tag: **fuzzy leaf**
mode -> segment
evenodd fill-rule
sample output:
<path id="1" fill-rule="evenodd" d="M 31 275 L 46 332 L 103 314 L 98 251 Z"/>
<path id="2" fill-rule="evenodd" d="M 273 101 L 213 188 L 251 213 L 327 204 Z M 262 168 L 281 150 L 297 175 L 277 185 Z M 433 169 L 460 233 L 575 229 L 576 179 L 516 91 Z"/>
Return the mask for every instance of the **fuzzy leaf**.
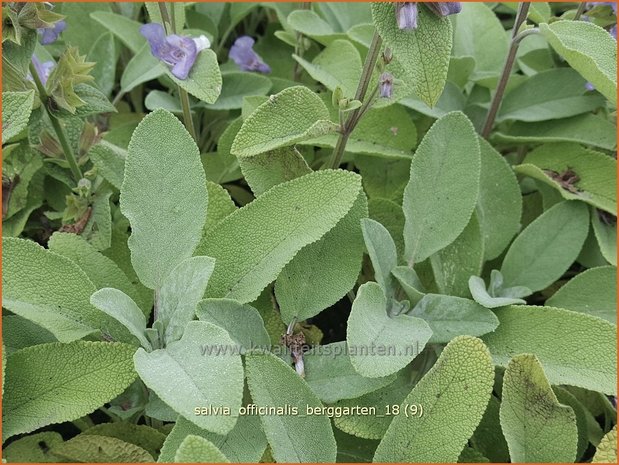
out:
<path id="1" fill-rule="evenodd" d="M 23 92 L 2 92 L 3 111 L 2 126 L 2 144 L 19 134 L 27 126 L 34 100 L 34 90 Z"/>
<path id="2" fill-rule="evenodd" d="M 26 436 L 18 439 L 12 442 L 2 450 L 3 459 L 10 463 L 59 463 L 59 458 L 50 453 L 50 449 L 54 446 L 63 442 L 63 438 L 58 432 L 47 431 Z"/>
<path id="3" fill-rule="evenodd" d="M 114 422 L 112 423 L 102 423 L 88 429 L 82 434 L 89 435 L 95 435 L 116 438 L 135 445 L 145 450 L 156 458 L 160 450 L 166 437 L 164 433 L 146 425 L 139 425 L 123 422 Z"/>
<path id="4" fill-rule="evenodd" d="M 398 264 L 398 256 L 395 244 L 388 230 L 378 222 L 368 218 L 361 221 L 361 225 L 366 248 L 373 266 L 375 279 L 381 287 L 387 297 L 394 297 L 395 285 L 394 278 L 391 272 Z"/>
<path id="5" fill-rule="evenodd" d="M 551 384 L 576 386 L 609 394 L 616 394 L 616 363 L 617 359 L 616 342 L 616 326 L 599 318 L 571 311 L 551 307 L 529 306 L 510 306 L 494 310 L 500 323 L 495 331 L 483 337 L 491 352 L 495 363 L 501 366 L 506 366 L 512 357 L 519 354 L 528 353 L 535 355 L 541 363 Z"/>
<path id="6" fill-rule="evenodd" d="M 132 358 L 135 348 L 126 344 L 118 343 L 75 341 L 67 344 L 57 343 L 44 344 L 24 349 L 15 353 L 8 358 L 6 370 L 6 380 L 3 399 L 3 441 L 14 435 L 33 431 L 43 426 L 77 419 L 92 412 L 124 391 L 136 378 Z"/>
<path id="7" fill-rule="evenodd" d="M 481 305 L 490 309 L 509 305 L 524 304 L 527 302 L 521 298 L 513 297 L 491 296 L 486 287 L 484 280 L 477 276 L 471 276 L 468 283 L 470 292 L 474 300 Z"/>
<path id="8" fill-rule="evenodd" d="M 577 275 L 560 288 L 553 296 L 546 301 L 547 306 L 557 307 L 584 313 L 600 317 L 614 324 L 617 322 L 617 292 L 616 288 L 617 276 L 616 267 L 607 266 L 589 269 Z"/>
<path id="9" fill-rule="evenodd" d="M 322 135 L 336 130 L 336 125 L 329 121 L 329 111 L 318 95 L 306 87 L 296 86 L 285 89 L 279 93 L 271 96 L 268 100 L 257 108 L 244 122 L 236 136 L 231 150 L 232 154 L 239 156 L 252 156 L 281 147 L 289 146 L 306 139 Z"/>
<path id="10" fill-rule="evenodd" d="M 510 286 L 525 286 L 534 292 L 545 288 L 561 277 L 577 257 L 583 245 L 588 233 L 588 210 L 583 203 L 575 201 L 563 201 L 545 212 L 528 226 L 513 242 L 508 250 L 500 270 L 504 277 L 506 284 Z"/>
<path id="11" fill-rule="evenodd" d="M 140 463 L 148 463 L 154 460 L 151 454 L 140 447 L 117 438 L 87 434 L 81 434 L 63 443 L 54 446 L 51 452 L 56 455 L 69 462 L 94 463 L 121 463 L 125 462 Z"/>
<path id="12" fill-rule="evenodd" d="M 90 17 L 107 29 L 119 39 L 122 43 L 128 47 L 130 51 L 135 55 L 146 42 L 146 40 L 140 33 L 141 24 L 125 16 L 107 11 L 98 11 L 90 13 Z"/>
<path id="13" fill-rule="evenodd" d="M 617 43 L 609 33 L 600 27 L 590 22 L 561 20 L 550 24 L 540 23 L 540 31 L 557 53 L 563 57 L 568 63 L 573 68 L 596 87 L 611 103 L 617 104 Z"/>
<path id="14" fill-rule="evenodd" d="M 211 232 L 208 242 L 203 249 L 203 253 L 216 259 L 216 266 L 207 291 L 207 296 L 232 298 L 243 303 L 252 302 L 268 284 L 273 281 L 288 262 L 305 246 L 318 240 L 336 225 L 350 210 L 361 189 L 360 176 L 349 172 L 324 170 L 312 173 L 274 187 L 249 204 L 233 213 L 220 222 Z"/>
<path id="15" fill-rule="evenodd" d="M 214 325 L 204 322 L 194 321 L 188 323 L 181 339 L 170 344 L 165 348 L 148 353 L 139 348 L 134 357 L 136 370 L 146 385 L 156 393 L 158 397 L 188 420 L 200 427 L 219 434 L 227 434 L 234 426 L 237 416 L 215 415 L 217 416 L 195 415 L 194 408 L 210 405 L 229 408 L 235 414 L 241 404 L 243 385 L 243 369 L 240 355 L 229 350 L 223 354 L 225 348 L 229 349 L 235 344 L 226 331 Z M 203 349 L 214 349 L 210 354 Z"/>
<path id="16" fill-rule="evenodd" d="M 218 99 L 222 90 L 222 78 L 215 53 L 209 49 L 200 51 L 187 78 L 182 80 L 173 75 L 170 68 L 164 64 L 160 62 L 159 66 L 164 68 L 165 73 L 173 82 L 193 96 L 202 101 L 208 104 L 214 104 Z"/>
<path id="17" fill-rule="evenodd" d="M 598 446 L 595 454 L 593 458 L 592 463 L 615 463 L 617 460 L 617 426 L 615 425 L 611 431 L 606 434 Z"/>
<path id="18" fill-rule="evenodd" d="M 336 445 L 329 419 L 323 415 L 301 416 L 306 414 L 306 406 L 314 408 L 322 407 L 321 402 L 303 379 L 298 376 L 294 370 L 273 354 L 266 352 L 246 355 L 245 359 L 247 380 L 253 402 L 260 406 L 277 407 L 297 407 L 300 415 L 260 415 L 262 425 L 272 450 L 273 458 L 278 462 L 334 462 L 336 457 Z"/>
<path id="19" fill-rule="evenodd" d="M 305 379 L 314 393 L 325 403 L 334 403 L 343 399 L 353 399 L 386 386 L 395 380 L 395 375 L 391 375 L 380 378 L 366 378 L 357 373 L 351 363 L 347 350 L 347 346 L 345 340 L 327 345 L 323 345 L 304 353 Z"/>
<path id="20" fill-rule="evenodd" d="M 302 320 L 312 317 L 328 307 L 334 304 L 353 288 L 361 269 L 363 253 L 363 242 L 360 224 L 361 219 L 367 217 L 367 200 L 361 191 L 348 214 L 338 222 L 334 228 L 328 232 L 318 241 L 305 247 L 284 267 L 275 284 L 275 292 L 283 321 L 288 323 L 295 317 Z"/>
<path id="21" fill-rule="evenodd" d="M 407 261 L 416 263 L 421 262 L 434 253 L 452 243 L 465 228 L 469 221 L 478 199 L 480 172 L 480 152 L 478 138 L 472 125 L 464 114 L 456 112 L 448 114 L 436 122 L 425 135 L 416 152 L 411 163 L 410 180 L 404 192 L 403 209 L 406 219 L 404 233 Z"/>
<path id="22" fill-rule="evenodd" d="M 525 354 L 514 357 L 508 364 L 503 380 L 502 401 L 500 411 L 501 427 L 509 447 L 511 462 L 575 462 L 578 437 L 576 417 L 572 408 L 559 403 L 539 362 L 534 355 Z"/>
<path id="23" fill-rule="evenodd" d="M 47 250 L 32 241 L 14 238 L 3 238 L 2 244 L 3 294 L 3 307 L 47 329 L 61 342 L 70 342 L 90 334 L 102 332 L 122 342 L 133 342 L 133 338 L 125 327 L 90 304 L 90 297 L 97 289 L 82 270 L 70 259 Z"/>
<path id="24" fill-rule="evenodd" d="M 617 229 L 616 218 L 610 218 L 601 211 L 597 210 L 592 210 L 591 215 L 591 220 L 593 232 L 599 246 L 600 253 L 607 262 L 617 267 Z"/>
<path id="25" fill-rule="evenodd" d="M 121 210 L 131 223 L 132 234 L 128 242 L 133 266 L 143 284 L 152 289 L 159 288 L 175 266 L 191 255 L 200 239 L 207 212 L 207 196 L 206 181 L 197 146 L 180 121 L 165 110 L 156 110 L 145 117 L 134 132 L 129 145 L 120 200 Z"/>
<path id="26" fill-rule="evenodd" d="M 432 332 L 427 323 L 419 318 L 407 315 L 399 315 L 391 317 L 388 313 L 387 301 L 381 288 L 377 283 L 369 282 L 360 287 L 352 307 L 347 328 L 347 340 L 351 362 L 355 369 L 363 376 L 374 378 L 386 376 L 396 372 L 405 366 L 420 353 L 432 336 Z M 368 350 L 369 346 L 376 348 L 375 353 Z M 384 349 L 382 354 L 378 352 L 380 347 Z"/>
<path id="27" fill-rule="evenodd" d="M 456 462 L 462 450 L 480 422 L 492 392 L 494 373 L 491 359 L 487 349 L 480 340 L 472 337 L 463 336 L 455 339 L 447 345 L 436 363 L 413 389 L 403 403 L 401 408 L 413 404 L 421 405 L 424 410 L 423 415 L 409 418 L 405 415 L 399 415 L 394 418 L 377 449 L 374 462 Z M 448 384 L 443 380 L 451 380 Z"/>
<path id="28" fill-rule="evenodd" d="M 499 323 L 494 313 L 475 302 L 463 298 L 446 295 L 426 294 L 420 301 L 408 314 L 426 321 L 432 331 L 431 343 L 445 343 L 460 335 L 480 336 L 495 330 Z"/>
<path id="29" fill-rule="evenodd" d="M 230 462 L 218 448 L 213 443 L 206 439 L 195 435 L 188 435 L 183 441 L 176 452 L 174 461 L 178 463 L 228 463 Z"/>
<path id="30" fill-rule="evenodd" d="M 426 8 L 418 8 L 418 28 L 413 31 L 402 30 L 398 29 L 395 14 L 395 3 L 389 2 L 377 2 L 372 4 L 372 15 L 376 29 L 388 46 L 392 48 L 394 56 L 397 58 L 406 74 L 404 78 L 417 96 L 421 98 L 428 106 L 433 107 L 437 102 L 443 91 L 446 81 L 452 46 L 452 30 L 451 23 L 448 18 L 439 17 Z"/>
<path id="31" fill-rule="evenodd" d="M 215 102 L 207 105 L 207 108 L 218 110 L 224 110 L 241 109 L 244 97 L 248 96 L 265 95 L 270 90 L 272 85 L 270 80 L 266 77 L 255 73 L 238 72 L 228 73 L 223 75 L 222 91 Z"/>

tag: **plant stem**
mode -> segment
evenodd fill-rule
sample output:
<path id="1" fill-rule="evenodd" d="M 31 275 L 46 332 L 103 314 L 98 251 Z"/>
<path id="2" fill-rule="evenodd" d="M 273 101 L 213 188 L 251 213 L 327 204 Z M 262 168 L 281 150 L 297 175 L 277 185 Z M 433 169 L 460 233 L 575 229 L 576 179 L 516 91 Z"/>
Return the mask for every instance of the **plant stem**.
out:
<path id="1" fill-rule="evenodd" d="M 40 100 L 50 119 L 57 137 L 61 145 L 73 176 L 77 184 L 83 177 L 82 173 L 78 165 L 77 160 L 69 142 L 66 134 L 60 122 L 54 115 L 49 107 L 50 100 L 37 72 L 33 64 L 31 62 L 29 66 L 31 75 L 39 93 Z"/>
<path id="2" fill-rule="evenodd" d="M 197 144 L 199 142 L 194 125 L 190 107 L 189 97 L 187 92 L 180 86 L 178 86 L 179 98 L 183 113 L 183 120 L 186 128 L 196 143 Z M 168 33 L 176 34 L 176 28 L 174 20 L 170 16 L 165 2 L 157 2 L 160 10 L 163 23 L 166 28 L 166 23 L 169 24 L 169 29 Z"/>
<path id="3" fill-rule="evenodd" d="M 303 38 L 303 34 L 299 32 L 296 32 L 296 36 L 295 55 L 296 55 L 302 58 L 304 53 Z M 301 67 L 298 61 L 295 60 L 293 72 L 293 80 L 299 82 L 301 75 Z M 301 2 L 301 9 L 306 10 L 311 9 L 311 2 Z"/>
<path id="4" fill-rule="evenodd" d="M 581 2 L 577 10 L 573 19 L 575 21 L 579 20 L 580 18 L 584 12 L 585 11 L 587 2 Z"/>
<path id="5" fill-rule="evenodd" d="M 366 95 L 377 61 L 382 43 L 382 39 L 379 34 L 375 32 L 365 60 L 362 72 L 355 96 L 355 100 L 363 101 Z M 337 142 L 328 165 L 328 166 L 335 170 L 340 164 L 349 137 L 363 113 L 367 109 L 367 105 L 351 112 L 343 126 L 340 130 L 340 135 Z"/>
<path id="6" fill-rule="evenodd" d="M 514 64 L 516 55 L 520 42 L 524 36 L 519 37 L 519 29 L 526 20 L 530 4 L 527 2 L 520 2 L 518 11 L 512 33 L 512 37 L 509 50 L 497 88 L 492 101 L 483 127 L 482 136 L 487 139 L 492 129 L 505 92 L 506 87 Z"/>

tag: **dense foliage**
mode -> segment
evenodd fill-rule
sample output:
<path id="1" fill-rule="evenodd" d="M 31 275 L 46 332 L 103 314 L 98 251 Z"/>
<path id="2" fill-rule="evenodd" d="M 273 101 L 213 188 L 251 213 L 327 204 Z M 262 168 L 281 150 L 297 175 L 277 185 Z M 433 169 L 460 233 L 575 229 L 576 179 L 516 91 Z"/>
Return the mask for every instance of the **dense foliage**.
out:
<path id="1" fill-rule="evenodd" d="M 616 290 L 616 5 L 612 3 L 176 3 L 3 3 L 2 144 L 3 199 L 2 284 L 3 459 L 9 462 L 616 462 Z"/>

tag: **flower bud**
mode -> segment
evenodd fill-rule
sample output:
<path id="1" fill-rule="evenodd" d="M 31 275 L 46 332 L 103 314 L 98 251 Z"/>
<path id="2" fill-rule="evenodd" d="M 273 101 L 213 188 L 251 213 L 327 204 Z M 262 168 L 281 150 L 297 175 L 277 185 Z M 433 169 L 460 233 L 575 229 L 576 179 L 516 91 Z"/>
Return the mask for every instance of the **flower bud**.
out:
<path id="1" fill-rule="evenodd" d="M 391 48 L 387 47 L 384 51 L 383 50 L 382 57 L 384 64 L 390 64 L 393 58 L 393 54 Z"/>
<path id="2" fill-rule="evenodd" d="M 418 13 L 417 4 L 413 2 L 395 2 L 395 8 L 396 18 L 399 29 L 406 30 L 412 30 L 417 28 L 417 17 Z"/>
<path id="3" fill-rule="evenodd" d="M 380 75 L 379 80 L 379 96 L 382 98 L 391 98 L 393 93 L 393 76 L 390 72 L 385 72 Z"/>

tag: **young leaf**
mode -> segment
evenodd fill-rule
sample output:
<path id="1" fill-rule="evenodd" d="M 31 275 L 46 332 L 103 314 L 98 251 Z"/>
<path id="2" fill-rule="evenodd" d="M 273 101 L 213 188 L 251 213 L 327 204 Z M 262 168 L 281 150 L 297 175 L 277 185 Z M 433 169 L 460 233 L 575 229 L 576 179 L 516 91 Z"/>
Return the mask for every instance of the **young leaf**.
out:
<path id="1" fill-rule="evenodd" d="M 52 235 L 48 242 L 48 248 L 53 252 L 66 257 L 70 259 L 83 270 L 97 288 L 97 289 L 110 288 L 118 289 L 128 296 L 145 311 L 149 311 L 148 304 L 141 297 L 139 292 L 122 270 L 109 258 L 99 252 L 81 236 L 74 234 L 57 232 Z"/>
<path id="2" fill-rule="evenodd" d="M 134 268 L 143 284 L 152 289 L 158 289 L 175 266 L 191 256 L 200 239 L 207 212 L 207 196 L 206 181 L 199 157 L 199 151 L 195 143 L 180 121 L 169 112 L 162 110 L 156 110 L 145 117 L 133 133 L 129 147 L 120 199 L 121 210 L 131 223 L 132 233 L 128 243 Z"/>
<path id="3" fill-rule="evenodd" d="M 157 320 L 162 322 L 165 331 L 164 338 L 165 342 L 169 343 L 180 339 L 188 322 L 194 319 L 197 305 L 203 297 L 216 262 L 211 258 L 203 256 L 195 256 L 187 259 L 177 265 L 165 279 L 159 292 L 155 304 L 158 311 Z"/>
<path id="4" fill-rule="evenodd" d="M 511 462 L 575 462 L 578 434 L 575 414 L 571 407 L 560 404 L 553 391 L 541 365 L 534 355 L 525 354 L 515 356 L 509 363 L 505 372 L 503 381 L 502 400 L 500 411 L 501 427 L 508 444 Z"/>
<path id="5" fill-rule="evenodd" d="M 617 426 L 615 425 L 611 431 L 606 434 L 598 446 L 595 454 L 593 458 L 592 463 L 615 463 L 617 460 Z"/>
<path id="6" fill-rule="evenodd" d="M 363 242 L 360 224 L 361 219 L 367 217 L 367 201 L 364 193 L 361 191 L 347 215 L 338 222 L 335 227 L 324 235 L 320 240 L 305 247 L 284 267 L 275 284 L 275 292 L 283 321 L 288 323 L 295 317 L 302 320 L 312 317 L 338 301 L 354 287 L 361 269 L 363 254 Z"/>
<path id="7" fill-rule="evenodd" d="M 391 273 L 397 280 L 410 301 L 411 305 L 415 305 L 425 296 L 425 289 L 416 272 L 407 266 L 398 266 L 393 269 Z"/>
<path id="8" fill-rule="evenodd" d="M 374 271 L 375 279 L 381 287 L 388 298 L 394 296 L 395 288 L 394 278 L 391 273 L 398 264 L 398 256 L 395 244 L 388 230 L 378 222 L 368 218 L 361 221 L 361 226 L 365 243 Z"/>
<path id="9" fill-rule="evenodd" d="M 159 457 L 159 462 L 164 463 L 173 461 L 177 450 L 184 439 L 189 435 L 200 436 L 210 441 L 231 461 L 237 463 L 254 463 L 259 462 L 267 446 L 266 438 L 257 415 L 241 415 L 238 419 L 233 429 L 225 436 L 218 435 L 199 428 L 194 424 L 179 416 L 173 428 L 167 436 Z"/>
<path id="10" fill-rule="evenodd" d="M 325 403 L 334 403 L 343 399 L 353 399 L 384 387 L 395 380 L 395 375 L 391 375 L 380 378 L 365 378 L 357 373 L 351 363 L 347 350 L 347 346 L 345 341 L 320 346 L 304 353 L 305 379 L 314 393 Z"/>
<path id="11" fill-rule="evenodd" d="M 421 352 L 432 335 L 432 331 L 426 322 L 419 318 L 407 315 L 388 316 L 387 301 L 383 291 L 377 283 L 369 282 L 360 287 L 355 300 L 353 304 L 347 327 L 347 340 L 351 362 L 357 372 L 364 376 L 374 378 L 386 376 L 396 372 L 405 366 Z M 368 350 L 371 347 L 376 348 L 376 352 Z"/>
<path id="12" fill-rule="evenodd" d="M 102 141 L 92 147 L 88 152 L 88 157 L 94 164 L 100 174 L 111 184 L 116 188 L 120 190 L 123 181 L 125 161 L 127 154 L 126 150 L 102 140 Z"/>
<path id="13" fill-rule="evenodd" d="M 51 451 L 55 455 L 68 462 L 95 463 L 121 463 L 126 462 L 141 463 L 154 461 L 153 457 L 145 450 L 138 446 L 117 438 L 113 437 L 100 436 L 91 434 L 81 434 L 65 442 L 55 445 Z"/>
<path id="14" fill-rule="evenodd" d="M 35 93 L 33 89 L 25 92 L 2 92 L 3 109 L 2 130 L 2 144 L 19 134 L 22 130 L 26 128 L 32 109 Z"/>
<path id="15" fill-rule="evenodd" d="M 476 210 L 484 241 L 484 260 L 492 260 L 500 255 L 520 229 L 520 222 L 522 214 L 522 196 L 518 182 L 511 168 L 502 155 L 495 150 L 485 139 L 479 137 L 481 160 L 480 189 Z"/>
<path id="16" fill-rule="evenodd" d="M 617 278 L 617 272 L 616 267 L 607 266 L 589 269 L 577 275 L 560 288 L 555 294 L 546 301 L 546 305 L 589 314 L 602 318 L 614 324 L 617 322 L 617 292 L 616 288 Z"/>
<path id="17" fill-rule="evenodd" d="M 253 301 L 267 285 L 275 279 L 285 265 L 305 246 L 319 239 L 336 225 L 350 210 L 361 189 L 360 177 L 350 172 L 325 170 L 312 173 L 274 187 L 249 204 L 233 213 L 220 222 L 212 231 L 202 253 L 215 258 L 217 263 L 207 291 L 207 296 L 232 298 L 244 303 Z"/>
<path id="18" fill-rule="evenodd" d="M 148 340 L 145 333 L 146 327 L 146 319 L 144 314 L 132 299 L 126 294 L 120 290 L 112 288 L 103 288 L 92 294 L 90 300 L 91 304 L 118 321 L 126 327 L 138 340 L 142 346 L 148 350 L 152 349 L 151 344 Z"/>
<path id="19" fill-rule="evenodd" d="M 617 43 L 609 33 L 600 27 L 590 22 L 562 20 L 556 21 L 551 24 L 540 23 L 540 31 L 557 53 L 563 57 L 568 63 L 573 68 L 596 87 L 611 103 L 616 104 L 617 100 L 616 90 L 617 86 Z"/>
<path id="20" fill-rule="evenodd" d="M 528 226 L 512 243 L 506 255 L 500 270 L 504 277 L 506 284 L 512 286 L 525 286 L 534 292 L 545 288 L 561 277 L 577 257 L 585 241 L 588 231 L 588 210 L 583 203 L 575 201 L 563 201 L 545 212 Z"/>
<path id="21" fill-rule="evenodd" d="M 337 125 L 329 121 L 329 111 L 319 96 L 306 87 L 300 86 L 295 86 L 286 89 L 271 97 L 261 105 L 245 120 L 234 141 L 231 152 L 239 157 L 252 156 L 278 148 L 292 145 L 300 141 L 335 131 Z"/>
<path id="22" fill-rule="evenodd" d="M 212 324 L 196 321 L 188 322 L 181 339 L 170 344 L 165 348 L 148 353 L 141 348 L 135 353 L 134 360 L 136 370 L 146 385 L 151 389 L 167 404 L 173 408 L 181 415 L 201 428 L 220 434 L 226 434 L 233 428 L 237 418 L 230 415 L 195 415 L 194 408 L 210 405 L 230 409 L 231 414 L 235 414 L 241 404 L 243 385 L 243 369 L 240 355 L 231 350 L 235 344 L 226 331 Z"/>
<path id="23" fill-rule="evenodd" d="M 460 335 L 480 336 L 495 330 L 499 323 L 494 313 L 475 302 L 463 298 L 436 294 L 426 294 L 408 314 L 426 321 L 432 331 L 431 343 L 445 343 Z"/>
<path id="24" fill-rule="evenodd" d="M 483 337 L 491 352 L 495 363 L 501 366 L 506 366 L 511 358 L 518 354 L 529 353 L 535 355 L 541 363 L 551 384 L 576 386 L 609 394 L 616 394 L 616 369 L 617 351 L 615 351 L 617 334 L 616 326 L 599 318 L 571 311 L 551 307 L 529 306 L 520 305 L 501 308 L 494 310 L 500 323 L 495 331 Z"/>
<path id="25" fill-rule="evenodd" d="M 481 277 L 475 276 L 471 276 L 468 283 L 470 292 L 474 300 L 481 305 L 490 309 L 509 305 L 526 304 L 526 301 L 517 297 L 507 297 L 490 295 L 490 293 L 486 288 L 485 282 Z"/>
<path id="26" fill-rule="evenodd" d="M 234 341 L 241 347 L 247 350 L 264 348 L 266 351 L 270 346 L 270 338 L 265 328 L 263 320 L 259 312 L 252 306 L 229 299 L 206 299 L 199 302 L 195 311 L 199 320 L 214 324 L 226 330 Z"/>
<path id="27" fill-rule="evenodd" d="M 418 263 L 453 242 L 468 224 L 478 199 L 480 172 L 480 152 L 478 138 L 472 125 L 464 114 L 457 112 L 448 114 L 436 122 L 427 133 L 418 148 L 411 163 L 410 180 L 404 192 L 403 209 L 406 220 L 404 234 L 406 249 L 405 255 L 409 262 Z"/>
<path id="28" fill-rule="evenodd" d="M 98 310 L 90 304 L 90 297 L 97 289 L 82 270 L 71 260 L 43 248 L 33 241 L 14 238 L 3 238 L 2 245 L 3 292 L 2 299 L 3 307 L 47 329 L 61 342 L 69 342 L 100 331 L 119 341 L 133 342 L 134 338 L 124 326 Z"/>
<path id="29" fill-rule="evenodd" d="M 374 462 L 456 462 L 462 450 L 480 422 L 492 392 L 494 373 L 491 359 L 487 349 L 480 340 L 472 337 L 464 336 L 455 339 L 447 345 L 436 363 L 413 389 L 402 404 L 401 409 L 409 408 L 413 404 L 423 406 L 424 414 L 410 418 L 402 414 L 394 418 L 377 449 Z M 448 384 L 443 380 L 452 380 Z"/>
<path id="30" fill-rule="evenodd" d="M 406 74 L 405 79 L 416 95 L 422 99 L 428 106 L 432 107 L 437 103 L 445 85 L 452 45 L 452 30 L 451 23 L 448 18 L 439 17 L 426 8 L 419 8 L 418 17 L 418 28 L 414 31 L 398 30 L 395 12 L 395 3 L 389 2 L 376 2 L 371 5 L 374 24 L 378 32 L 388 46 L 392 48 L 394 55 L 401 64 Z"/>
<path id="31" fill-rule="evenodd" d="M 188 435 L 182 442 L 176 452 L 174 461 L 178 463 L 228 463 L 230 462 L 220 450 L 210 441 L 202 437 L 194 435 Z"/>
<path id="32" fill-rule="evenodd" d="M 437 287 L 440 293 L 454 296 L 469 297 L 468 279 L 472 275 L 481 274 L 484 255 L 484 243 L 477 215 L 474 212 L 469 223 L 458 237 L 450 245 L 430 256 L 430 262 Z"/>
<path id="33" fill-rule="evenodd" d="M 570 200 L 580 200 L 614 215 L 617 215 L 617 182 L 615 174 L 617 167 L 617 161 L 608 156 L 572 143 L 545 144 L 534 150 L 527 155 L 522 164 L 516 167 L 516 171 L 543 182 L 557 190 L 563 198 Z"/>
<path id="34" fill-rule="evenodd" d="M 324 415 L 306 415 L 306 408 L 322 408 L 321 402 L 303 379 L 298 376 L 294 370 L 283 361 L 270 352 L 247 354 L 245 360 L 248 384 L 253 402 L 259 406 L 287 408 L 297 407 L 299 415 L 260 415 L 262 425 L 270 445 L 275 461 L 280 462 L 334 462 L 336 457 L 336 445 L 329 419 Z"/>
<path id="35" fill-rule="evenodd" d="M 92 412 L 124 391 L 136 378 L 132 360 L 135 347 L 120 343 L 75 341 L 67 344 L 57 343 L 43 344 L 18 351 L 8 358 L 6 370 L 6 380 L 3 399 L 3 441 L 13 435 L 30 432 L 47 425 L 77 419 Z"/>

